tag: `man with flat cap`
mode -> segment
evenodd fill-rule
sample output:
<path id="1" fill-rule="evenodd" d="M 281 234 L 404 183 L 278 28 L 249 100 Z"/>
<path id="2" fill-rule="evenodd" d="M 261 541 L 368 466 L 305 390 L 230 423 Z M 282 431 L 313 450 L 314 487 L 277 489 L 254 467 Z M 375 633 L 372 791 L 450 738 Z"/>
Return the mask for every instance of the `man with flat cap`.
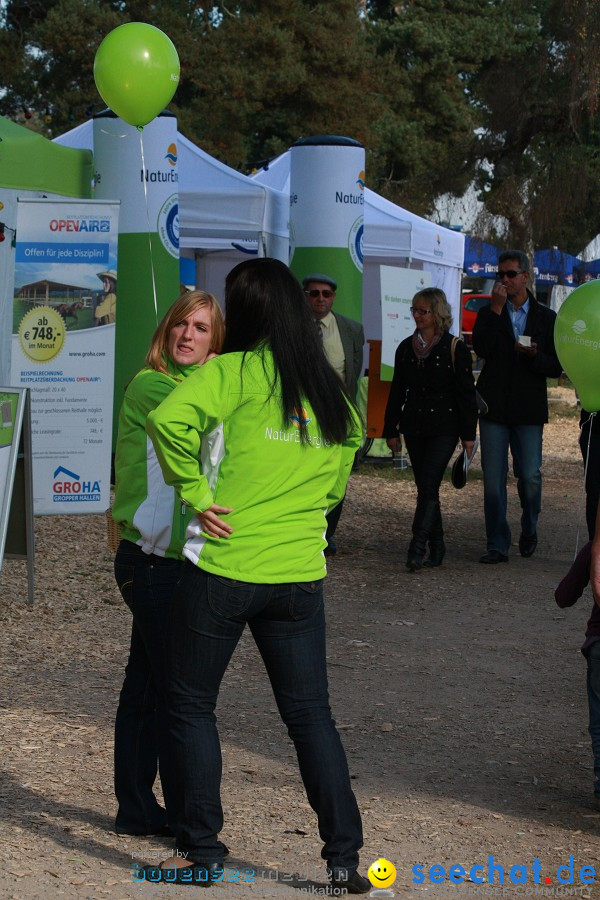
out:
<path id="1" fill-rule="evenodd" d="M 362 324 L 339 314 L 331 309 L 336 298 L 337 282 L 327 275 L 317 273 L 306 276 L 303 280 L 303 287 L 313 312 L 314 317 L 323 339 L 324 350 L 330 363 L 341 377 L 352 400 L 356 399 L 358 379 L 362 373 L 363 361 L 364 331 Z"/>
<path id="2" fill-rule="evenodd" d="M 313 313 L 317 327 L 321 336 L 326 355 L 333 368 L 338 372 L 352 400 L 356 400 L 358 379 L 362 373 L 363 361 L 364 330 L 362 324 L 339 314 L 332 309 L 336 296 L 337 282 L 329 276 L 321 273 L 314 273 L 304 277 L 302 284 Z M 325 551 L 326 555 L 334 555 L 337 549 L 333 536 L 341 514 L 343 501 L 326 516 L 328 524 L 326 536 L 328 545 Z"/>

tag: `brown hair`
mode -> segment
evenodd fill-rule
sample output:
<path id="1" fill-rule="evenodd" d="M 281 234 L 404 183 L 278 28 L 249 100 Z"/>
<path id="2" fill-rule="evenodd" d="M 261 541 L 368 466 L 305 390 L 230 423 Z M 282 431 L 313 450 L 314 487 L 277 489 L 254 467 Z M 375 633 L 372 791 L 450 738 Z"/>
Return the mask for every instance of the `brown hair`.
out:
<path id="1" fill-rule="evenodd" d="M 211 311 L 211 329 L 212 333 L 210 351 L 216 353 L 221 352 L 225 334 L 224 317 L 218 302 L 212 294 L 199 290 L 193 290 L 185 293 L 176 300 L 166 313 L 154 332 L 145 361 L 147 366 L 157 371 L 167 374 L 167 345 L 169 336 L 172 329 L 176 324 L 200 308 L 209 307 Z"/>
<path id="2" fill-rule="evenodd" d="M 435 322 L 436 332 L 443 333 L 450 330 L 452 323 L 452 313 L 445 294 L 443 290 L 436 288 L 424 288 L 416 293 L 413 298 L 413 304 L 419 297 L 431 304 L 432 313 Z"/>

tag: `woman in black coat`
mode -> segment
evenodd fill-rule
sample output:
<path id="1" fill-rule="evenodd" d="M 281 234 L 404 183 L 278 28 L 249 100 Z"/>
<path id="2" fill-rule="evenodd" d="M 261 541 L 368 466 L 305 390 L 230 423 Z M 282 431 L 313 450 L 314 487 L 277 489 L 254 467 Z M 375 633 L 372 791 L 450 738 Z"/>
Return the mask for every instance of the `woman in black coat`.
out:
<path id="1" fill-rule="evenodd" d="M 417 501 L 406 565 L 411 572 L 424 566 L 440 566 L 445 552 L 439 496 L 439 489 L 443 475 L 459 439 L 470 457 L 473 451 L 477 421 L 477 408 L 471 356 L 465 344 L 450 334 L 452 314 L 444 292 L 436 288 L 426 288 L 414 295 L 411 309 L 416 325 L 413 335 L 401 342 L 396 351 L 392 385 L 386 409 L 383 435 L 393 453 L 400 450 L 400 434 L 404 435 L 404 441 L 411 463 L 417 488 Z M 428 541 L 430 557 L 424 562 Z"/>

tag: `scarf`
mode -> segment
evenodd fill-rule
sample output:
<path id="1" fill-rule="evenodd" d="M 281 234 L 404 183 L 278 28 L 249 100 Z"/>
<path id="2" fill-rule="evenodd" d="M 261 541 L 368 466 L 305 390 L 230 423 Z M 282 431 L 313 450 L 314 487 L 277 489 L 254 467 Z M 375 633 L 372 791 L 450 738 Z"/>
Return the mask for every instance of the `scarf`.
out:
<path id="1" fill-rule="evenodd" d="M 429 357 L 434 347 L 438 344 L 442 337 L 442 333 L 435 333 L 429 343 L 424 343 L 417 328 L 412 335 L 412 348 L 420 366 Z"/>

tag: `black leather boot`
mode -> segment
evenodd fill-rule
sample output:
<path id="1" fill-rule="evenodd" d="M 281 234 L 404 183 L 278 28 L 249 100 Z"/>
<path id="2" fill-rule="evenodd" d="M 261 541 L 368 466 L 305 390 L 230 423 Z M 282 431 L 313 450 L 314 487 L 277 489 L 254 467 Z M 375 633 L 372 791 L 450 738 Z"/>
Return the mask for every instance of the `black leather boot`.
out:
<path id="1" fill-rule="evenodd" d="M 429 558 L 423 562 L 423 567 L 436 567 L 441 565 L 445 554 L 444 534 L 443 529 L 441 511 L 438 502 L 436 518 L 429 535 Z"/>
<path id="2" fill-rule="evenodd" d="M 410 543 L 407 556 L 406 566 L 409 571 L 417 571 L 422 567 L 427 547 L 427 543 L 436 518 L 436 512 L 439 507 L 436 501 L 426 501 L 418 500 L 412 526 L 413 537 Z"/>

